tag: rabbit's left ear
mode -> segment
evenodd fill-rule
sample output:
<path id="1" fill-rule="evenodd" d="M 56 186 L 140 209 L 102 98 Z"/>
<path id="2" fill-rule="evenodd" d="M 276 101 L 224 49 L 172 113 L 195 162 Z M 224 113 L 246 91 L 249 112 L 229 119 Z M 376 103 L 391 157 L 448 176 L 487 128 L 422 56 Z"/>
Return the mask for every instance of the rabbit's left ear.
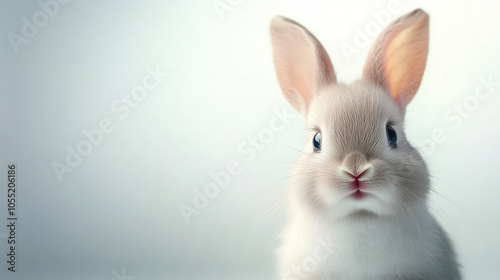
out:
<path id="1" fill-rule="evenodd" d="M 388 91 L 394 100 L 404 112 L 406 106 L 412 99 L 415 95 L 420 85 L 425 68 L 428 52 L 429 30 L 429 15 L 420 9 L 418 9 L 401 17 L 396 20 L 387 27 L 378 38 L 371 50 L 364 68 L 363 77 L 373 82 Z"/>

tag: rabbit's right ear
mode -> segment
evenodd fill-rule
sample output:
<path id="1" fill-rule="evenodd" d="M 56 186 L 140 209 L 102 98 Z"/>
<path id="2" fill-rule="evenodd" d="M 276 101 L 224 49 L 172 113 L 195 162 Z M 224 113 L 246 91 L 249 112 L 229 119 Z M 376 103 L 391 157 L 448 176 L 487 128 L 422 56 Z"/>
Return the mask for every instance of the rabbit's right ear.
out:
<path id="1" fill-rule="evenodd" d="M 271 20 L 270 31 L 275 68 L 278 80 L 285 97 L 294 108 L 305 116 L 306 115 L 311 101 L 317 90 L 326 85 L 337 82 L 332 64 L 328 55 L 318 40 L 305 28 L 301 25 L 285 17 L 277 16 Z"/>

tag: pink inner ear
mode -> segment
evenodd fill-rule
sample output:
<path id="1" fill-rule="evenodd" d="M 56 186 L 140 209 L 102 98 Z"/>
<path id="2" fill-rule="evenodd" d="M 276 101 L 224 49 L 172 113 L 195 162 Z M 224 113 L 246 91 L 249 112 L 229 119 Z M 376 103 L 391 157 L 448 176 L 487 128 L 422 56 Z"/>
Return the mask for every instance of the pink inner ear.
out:
<path id="1" fill-rule="evenodd" d="M 385 71 L 389 85 L 390 92 L 394 99 L 403 105 L 409 103 L 415 95 L 420 85 L 425 68 L 428 50 L 428 17 L 421 17 L 412 24 L 398 32 L 394 32 L 395 36 L 390 41 L 385 50 L 384 62 L 385 66 Z"/>
<path id="2" fill-rule="evenodd" d="M 272 43 L 275 68 L 280 85 L 284 94 L 287 99 L 299 112 L 306 113 L 313 96 L 318 89 L 325 85 L 336 81 L 332 64 L 326 52 L 319 42 L 309 31 L 299 24 L 291 20 L 281 17 L 276 17 L 271 24 L 271 39 Z"/>
<path id="3" fill-rule="evenodd" d="M 392 98 L 404 109 L 415 95 L 420 85 L 425 68 L 428 50 L 428 28 L 429 18 L 427 14 L 421 10 L 416 10 L 400 18 L 387 27 L 378 39 L 371 51 L 366 65 L 364 71 L 364 77 L 374 82 L 391 93 Z"/>
<path id="4" fill-rule="evenodd" d="M 315 51 L 310 41 L 303 41 L 300 43 L 300 40 L 293 40 L 297 42 L 297 44 L 293 46 L 289 46 L 290 50 L 288 57 L 290 65 L 290 74 L 292 89 L 298 91 L 293 94 L 300 94 L 307 107 L 311 101 L 314 87 L 315 59 L 313 55 Z"/>

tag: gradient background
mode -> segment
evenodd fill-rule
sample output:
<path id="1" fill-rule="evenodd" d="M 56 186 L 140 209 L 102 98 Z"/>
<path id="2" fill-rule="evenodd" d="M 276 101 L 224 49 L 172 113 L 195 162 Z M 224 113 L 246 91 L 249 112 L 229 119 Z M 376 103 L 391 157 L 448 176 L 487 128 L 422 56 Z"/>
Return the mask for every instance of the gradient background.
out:
<path id="1" fill-rule="evenodd" d="M 34 1 L 3 1 L 0 10 L 0 87 L 0 158 L 5 172 L 0 195 L 0 279 L 117 279 L 122 269 L 137 280 L 148 279 L 273 279 L 274 252 L 278 245 L 276 238 L 285 221 L 282 199 L 286 189 L 286 177 L 305 140 L 299 116 L 275 136 L 251 159 L 237 150 L 268 126 L 275 110 L 293 112 L 281 94 L 273 69 L 268 30 L 270 18 L 277 14 L 288 16 L 303 24 L 317 36 L 330 55 L 340 81 L 351 82 L 358 78 L 373 38 L 349 58 L 343 54 L 340 45 L 353 43 L 357 28 L 364 30 L 374 19 L 372 14 L 387 9 L 389 1 L 227 1 L 235 5 L 220 18 L 214 8 L 215 1 L 72 1 L 59 7 L 59 11 L 16 53 L 8 38 L 10 31 L 20 35 L 24 17 L 29 19 L 42 8 Z M 446 132 L 446 139 L 425 156 L 433 176 L 434 192 L 431 197 L 433 210 L 456 244 L 466 279 L 496 279 L 500 254 L 499 193 L 500 179 L 496 170 L 500 163 L 499 140 L 500 86 L 456 127 L 442 117 L 444 113 L 473 95 L 481 77 L 492 76 L 492 81 L 500 81 L 500 3 L 495 1 L 437 1 L 399 0 L 399 11 L 392 19 L 421 6 L 431 17 L 430 49 L 427 67 L 419 92 L 408 109 L 406 131 L 413 145 L 430 150 L 428 141 L 436 127 Z M 64 164 L 67 146 L 74 147 L 85 138 L 81 130 L 97 128 L 103 118 L 112 119 L 115 128 L 74 170 L 58 180 L 50 164 L 56 161 Z M 195 189 L 201 190 L 212 181 L 209 173 L 222 171 L 231 160 L 239 161 L 242 171 L 187 225 L 178 208 L 180 203 L 191 204 Z M 7 166 L 10 161 L 18 164 L 17 273 L 8 273 L 6 264 Z M 113 101 L 131 92 L 147 74 L 147 67 L 157 67 L 170 74 L 122 121 L 110 108 Z"/>

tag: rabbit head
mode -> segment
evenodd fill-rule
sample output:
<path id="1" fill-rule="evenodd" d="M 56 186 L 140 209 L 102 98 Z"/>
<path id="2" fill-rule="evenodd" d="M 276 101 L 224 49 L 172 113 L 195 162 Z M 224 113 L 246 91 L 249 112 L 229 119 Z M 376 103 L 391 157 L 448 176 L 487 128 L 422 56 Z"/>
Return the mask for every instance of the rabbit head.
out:
<path id="1" fill-rule="evenodd" d="M 418 9 L 394 21 L 382 32 L 369 53 L 361 79 L 349 85 L 338 83 L 329 56 L 319 41 L 305 28 L 292 20 L 279 16 L 272 19 L 270 30 L 275 69 L 280 86 L 286 99 L 304 117 L 307 128 L 305 147 L 293 170 L 291 178 L 293 204 L 304 206 L 316 213 L 332 217 L 344 217 L 352 215 L 392 215 L 416 205 L 425 204 L 429 190 L 429 178 L 426 166 L 417 150 L 410 145 L 405 136 L 403 123 L 406 107 L 418 90 L 425 68 L 428 50 L 429 18 L 425 12 Z"/>

